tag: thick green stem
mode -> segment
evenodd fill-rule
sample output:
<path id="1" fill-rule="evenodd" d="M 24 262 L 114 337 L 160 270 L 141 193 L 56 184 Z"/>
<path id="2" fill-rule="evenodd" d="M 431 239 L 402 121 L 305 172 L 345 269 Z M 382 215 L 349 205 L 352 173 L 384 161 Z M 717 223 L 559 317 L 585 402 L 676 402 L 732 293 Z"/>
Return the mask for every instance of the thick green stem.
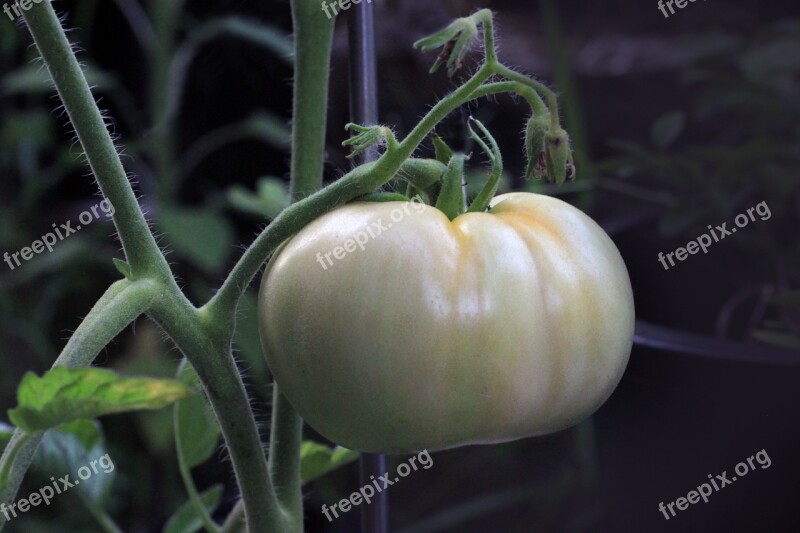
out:
<path id="1" fill-rule="evenodd" d="M 147 225 L 88 85 L 50 3 L 44 2 L 32 6 L 24 15 L 77 132 L 102 191 L 115 207 L 114 219 L 134 277 L 156 280 L 157 304 L 150 311 L 150 315 L 163 327 L 193 364 L 205 387 L 221 425 L 230 453 L 245 504 L 248 525 L 251 530 L 283 531 L 286 521 L 279 507 L 269 478 L 267 464 L 247 396 L 230 350 L 230 332 L 193 307 L 180 291 Z M 15 494 L 23 475 L 29 464 L 40 436 L 35 436 L 21 450 L 11 471 L 9 485 L 3 492 L 3 497 Z M 79 331 L 100 337 L 102 341 L 98 351 L 118 333 L 111 325 L 87 320 L 79 327 Z M 97 352 L 84 351 L 82 356 L 89 363 Z"/>
<path id="2" fill-rule="evenodd" d="M 324 14 L 315 0 L 292 0 L 295 53 L 290 196 L 295 201 L 305 198 L 321 188 L 323 180 L 330 58 L 335 20 Z M 270 471 L 283 511 L 290 517 L 292 530 L 303 531 L 303 507 L 300 474 L 300 448 L 302 440 L 303 421 L 282 393 L 276 382 L 273 393 L 272 424 L 270 442 Z"/>
<path id="3" fill-rule="evenodd" d="M 307 197 L 321 187 L 324 162 L 324 154 L 328 100 L 328 87 L 332 39 L 335 20 L 327 17 L 316 0 L 292 0 L 292 10 L 294 27 L 295 57 L 291 170 L 291 196 L 294 201 Z"/>
<path id="4" fill-rule="evenodd" d="M 160 251 L 145 221 L 109 133 L 82 71 L 50 2 L 42 2 L 23 12 L 27 24 L 55 84 L 56 88 L 79 138 L 102 193 L 112 204 L 115 211 L 113 217 L 127 259 L 135 276 L 158 274 L 164 277 L 171 277 L 169 266 Z"/>
<path id="5" fill-rule="evenodd" d="M 155 303 L 148 313 L 171 338 L 193 366 L 203 384 L 220 426 L 226 443 L 245 505 L 247 523 L 250 531 L 285 532 L 286 519 L 278 503 L 272 484 L 257 427 L 245 388 L 231 352 L 230 337 L 215 326 L 216 319 L 204 311 L 195 309 L 181 294 L 170 291 Z"/>
<path id="6" fill-rule="evenodd" d="M 113 284 L 100 299 L 73 334 L 54 365 L 73 368 L 89 366 L 103 348 L 140 315 L 146 311 L 159 294 L 156 283 L 146 280 L 133 282 L 122 280 Z M 42 438 L 43 432 L 27 435 L 17 429 L 0 459 L 0 470 L 8 470 L 8 482 L 0 488 L 0 503 L 4 503 L 8 506 L 13 502 L 24 476 L 30 466 L 35 451 Z M 5 517 L 0 514 L 0 531 L 5 526 Z M 27 440 L 13 453 L 15 448 L 23 439 Z"/>
<path id="7" fill-rule="evenodd" d="M 302 438 L 303 421 L 282 393 L 276 382 L 274 386 L 270 446 L 270 469 L 279 499 L 286 513 L 294 519 L 293 530 L 302 531 L 303 513 L 300 450 Z"/>

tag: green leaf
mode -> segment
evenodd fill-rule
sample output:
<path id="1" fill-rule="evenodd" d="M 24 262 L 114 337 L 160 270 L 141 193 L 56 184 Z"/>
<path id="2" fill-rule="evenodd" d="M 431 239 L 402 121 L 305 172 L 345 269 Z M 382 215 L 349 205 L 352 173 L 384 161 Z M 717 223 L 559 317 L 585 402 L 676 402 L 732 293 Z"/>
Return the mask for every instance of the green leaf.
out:
<path id="1" fill-rule="evenodd" d="M 204 395 L 199 391 L 200 387 L 199 379 L 193 367 L 184 358 L 178 371 L 178 376 L 181 382 L 194 389 L 198 390 L 198 393 L 178 401 L 175 406 L 175 428 L 178 446 L 178 453 L 182 454 L 186 465 L 190 469 L 203 463 L 212 456 L 218 445 L 221 433 L 217 420 Z"/>
<path id="2" fill-rule="evenodd" d="M 126 262 L 121 260 L 117 258 L 112 259 L 114 265 L 117 269 L 125 278 L 129 280 L 133 280 L 133 275 L 130 266 Z"/>
<path id="3" fill-rule="evenodd" d="M 257 216 L 261 218 L 274 218 L 291 203 L 286 182 L 275 178 L 266 177 L 258 179 L 256 195 L 241 186 L 234 186 L 228 189 L 228 200 L 233 207 L 239 211 Z"/>
<path id="4" fill-rule="evenodd" d="M 0 452 L 1 454 L 10 440 L 12 436 L 14 431 L 14 427 L 4 423 L 0 422 Z"/>
<path id="5" fill-rule="evenodd" d="M 262 20 L 250 20 L 235 16 L 230 16 L 223 18 L 217 18 L 199 27 L 190 35 L 189 40 L 194 43 L 201 44 L 221 35 L 227 34 L 239 38 L 266 49 L 290 63 L 294 53 L 294 45 L 292 37 L 276 26 L 268 25 Z"/>
<path id="6" fill-rule="evenodd" d="M 277 116 L 267 112 L 255 112 L 249 117 L 244 122 L 246 130 L 255 137 L 263 140 L 267 143 L 279 148 L 289 149 L 291 145 L 291 131 L 287 126 L 285 120 Z"/>
<path id="7" fill-rule="evenodd" d="M 208 273 L 213 273 L 219 271 L 231 251 L 234 237 L 234 231 L 226 220 L 215 212 L 205 209 L 190 209 L 170 207 L 162 211 L 160 222 L 161 227 L 174 250 L 189 260 L 202 270 Z"/>
<path id="8" fill-rule="evenodd" d="M 465 211 L 463 190 L 462 186 L 464 174 L 465 163 L 469 157 L 462 154 L 456 154 L 449 163 L 442 182 L 442 187 L 436 202 L 435 207 L 444 213 L 450 221 L 454 219 Z"/>
<path id="9" fill-rule="evenodd" d="M 203 524 L 202 520 L 190 502 L 185 502 L 169 520 L 164 530 L 164 533 L 194 533 L 202 528 Z M 223 492 L 223 485 L 215 485 L 202 493 L 200 498 L 209 515 L 214 513 L 220 502 Z"/>
<path id="10" fill-rule="evenodd" d="M 85 418 L 92 419 L 103 415 L 143 409 L 159 409 L 189 395 L 192 391 L 181 383 L 173 380 L 123 377 L 112 371 L 98 368 L 87 368 L 73 369 L 58 367 L 40 377 L 30 372 L 25 375 L 18 390 L 18 407 L 9 411 L 9 417 L 12 423 L 27 432 L 44 431 L 64 423 Z"/>
<path id="11" fill-rule="evenodd" d="M 304 484 L 323 476 L 332 471 L 348 464 L 359 458 L 360 454 L 359 452 L 340 447 L 331 448 L 311 441 L 305 441 L 301 446 L 301 477 Z"/>
<path id="12" fill-rule="evenodd" d="M 43 146 L 53 141 L 52 120 L 47 114 L 36 112 L 23 112 L 25 113 L 10 114 L 3 117 L 3 123 L 0 129 L 0 141 L 4 146 L 19 146 L 24 143 L 30 143 L 35 146 Z"/>
<path id="13" fill-rule="evenodd" d="M 663 150 L 669 147 L 677 138 L 683 130 L 685 123 L 685 114 L 680 111 L 673 111 L 662 116 L 652 125 L 651 136 L 654 143 L 659 149 Z"/>
<path id="14" fill-rule="evenodd" d="M 105 498 L 114 480 L 116 467 L 104 447 L 104 437 L 97 423 L 89 420 L 77 420 L 47 431 L 44 436 L 34 458 L 34 467 L 47 476 L 62 476 L 69 473 L 73 483 L 77 480 L 76 487 L 80 495 L 86 504 L 96 509 L 102 509 Z"/>
<path id="15" fill-rule="evenodd" d="M 440 136 L 434 135 L 432 138 L 432 142 L 434 147 L 435 153 L 435 158 L 440 162 L 447 165 L 453 156 L 453 151 Z"/>

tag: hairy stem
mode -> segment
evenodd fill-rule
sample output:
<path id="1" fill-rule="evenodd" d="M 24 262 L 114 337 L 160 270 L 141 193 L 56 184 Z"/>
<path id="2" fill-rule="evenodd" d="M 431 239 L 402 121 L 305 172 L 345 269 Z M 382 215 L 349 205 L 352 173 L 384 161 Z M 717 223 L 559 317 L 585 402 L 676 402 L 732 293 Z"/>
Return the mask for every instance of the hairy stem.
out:
<path id="1" fill-rule="evenodd" d="M 328 87 L 332 39 L 335 20 L 327 17 L 321 9 L 318 0 L 292 0 L 292 6 L 295 40 L 295 58 L 291 171 L 291 189 L 292 199 L 296 201 L 308 196 L 321 187 L 322 180 L 328 99 Z"/>
<path id="2" fill-rule="evenodd" d="M 497 63 L 493 65 L 494 73 L 504 77 L 511 81 L 514 81 L 530 87 L 538 93 L 544 95 L 551 113 L 551 126 L 554 131 L 559 128 L 559 114 L 557 97 L 554 92 L 542 84 L 501 64 Z"/>
<path id="3" fill-rule="evenodd" d="M 231 340 L 225 333 L 221 334 L 214 324 L 215 320 L 202 310 L 197 310 L 180 294 L 169 291 L 153 305 L 148 314 L 171 338 L 193 366 L 203 385 L 216 416 L 226 443 L 245 507 L 247 524 L 250 531 L 283 531 L 287 520 L 278 503 L 272 484 L 257 427 L 245 388 L 231 352 Z"/>
<path id="4" fill-rule="evenodd" d="M 25 20 L 53 80 L 70 119 L 75 129 L 101 191 L 114 207 L 113 219 L 128 261 L 136 277 L 156 273 L 164 277 L 171 277 L 169 266 L 158 248 L 139 207 L 115 147 L 83 73 L 50 2 L 42 2 L 23 12 Z"/>
<path id="5" fill-rule="evenodd" d="M 290 196 L 294 202 L 304 198 L 322 188 L 323 177 L 330 60 L 334 25 L 335 21 L 324 14 L 315 0 L 292 0 L 295 51 Z M 293 519 L 292 529 L 299 531 L 303 529 L 303 508 L 300 475 L 300 447 L 302 440 L 303 420 L 274 383 L 272 422 L 270 442 L 270 470 L 277 493 L 284 510 Z"/>
<path id="6" fill-rule="evenodd" d="M 303 421 L 279 389 L 277 382 L 274 386 L 270 446 L 270 469 L 279 499 L 286 513 L 294 519 L 293 527 L 297 530 L 302 531 L 303 515 L 300 451 L 302 440 Z"/>
<path id="7" fill-rule="evenodd" d="M 523 97 L 527 102 L 535 115 L 545 114 L 548 112 L 547 107 L 542 99 L 530 86 L 514 81 L 506 81 L 502 82 L 486 83 L 472 93 L 472 98 L 476 99 L 502 93 L 509 93 L 516 94 Z"/>
<path id="8" fill-rule="evenodd" d="M 420 144 L 447 115 L 462 105 L 472 100 L 472 93 L 493 74 L 488 66 L 484 65 L 468 82 L 436 104 L 400 144 L 384 153 L 378 161 L 356 167 L 340 179 L 283 211 L 256 239 L 239 260 L 218 292 L 204 307 L 213 316 L 232 316 L 239 299 L 262 266 L 279 244 L 319 216 L 359 196 L 363 196 L 386 184 L 399 170 Z"/>
<path id="9" fill-rule="evenodd" d="M 217 325 L 216 321 L 194 308 L 181 292 L 147 225 L 88 85 L 50 2 L 41 2 L 25 12 L 25 19 L 52 76 L 102 191 L 115 207 L 114 218 L 134 279 L 149 279 L 148 285 L 155 284 L 158 297 L 148 314 L 160 324 L 192 363 L 205 388 L 221 426 L 231 457 L 246 509 L 248 527 L 253 530 L 283 531 L 286 520 L 278 505 L 268 472 L 268 468 L 249 401 L 230 350 L 231 332 Z M 10 483 L 3 490 L 3 498 L 15 494 L 40 439 L 37 434 L 22 448 L 10 473 Z M 103 323 L 100 316 L 82 323 L 78 331 L 86 334 L 89 340 L 98 336 L 103 343 L 96 347 L 98 351 L 122 329 L 114 329 L 114 323 Z M 84 364 L 89 364 L 97 353 L 85 350 L 79 357 L 89 357 Z M 233 322 L 233 308 L 228 319 Z"/>

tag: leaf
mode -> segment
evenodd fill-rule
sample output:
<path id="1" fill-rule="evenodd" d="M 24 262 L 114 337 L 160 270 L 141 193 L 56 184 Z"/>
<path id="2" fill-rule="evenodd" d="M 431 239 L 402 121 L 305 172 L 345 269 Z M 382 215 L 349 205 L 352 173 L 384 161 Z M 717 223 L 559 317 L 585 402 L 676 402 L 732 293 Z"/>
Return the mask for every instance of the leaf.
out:
<path id="1" fill-rule="evenodd" d="M 113 258 L 112 260 L 115 267 L 126 279 L 131 280 L 133 279 L 132 271 L 129 265 L 124 261 L 117 258 Z"/>
<path id="2" fill-rule="evenodd" d="M 160 225 L 174 249 L 193 263 L 202 270 L 208 273 L 213 273 L 219 270 L 230 253 L 234 237 L 234 232 L 229 223 L 222 217 L 216 213 L 207 209 L 189 209 L 172 207 L 163 209 L 161 216 Z"/>
<path id="3" fill-rule="evenodd" d="M 199 530 L 203 527 L 203 521 L 198 515 L 190 502 L 185 502 L 168 521 L 163 533 L 193 533 Z M 220 502 L 223 492 L 223 485 L 214 485 L 199 496 L 209 515 L 213 514 Z"/>
<path id="4" fill-rule="evenodd" d="M 279 148 L 289 149 L 291 145 L 291 131 L 287 126 L 285 120 L 275 115 L 262 111 L 253 114 L 245 120 L 245 127 L 252 135 L 263 140 L 267 143 Z"/>
<path id="5" fill-rule="evenodd" d="M 685 114 L 680 111 L 674 111 L 661 116 L 653 125 L 651 131 L 651 136 L 654 143 L 660 150 L 664 150 L 675 141 L 682 131 L 685 125 Z"/>
<path id="6" fill-rule="evenodd" d="M 301 477 L 304 484 L 323 476 L 332 471 L 348 464 L 359 458 L 360 454 L 359 452 L 340 447 L 331 448 L 311 441 L 305 441 L 301 446 Z"/>
<path id="7" fill-rule="evenodd" d="M 73 369 L 58 367 L 40 377 L 30 372 L 25 375 L 17 392 L 19 406 L 8 411 L 12 423 L 27 432 L 43 431 L 67 422 L 85 418 L 92 419 L 103 415 L 143 409 L 159 409 L 189 395 L 192 391 L 178 381 L 148 378 L 125 378 L 112 371 L 98 368 L 87 368 Z"/>
<path id="8" fill-rule="evenodd" d="M 200 392 L 177 402 L 175 406 L 175 424 L 176 438 L 178 445 L 178 453 L 182 454 L 186 465 L 190 469 L 205 462 L 212 456 L 218 445 L 221 433 L 217 420 L 204 395 Z M 196 390 L 200 388 L 199 379 L 193 367 L 184 359 L 179 367 L 178 376 L 181 382 Z"/>
<path id="9" fill-rule="evenodd" d="M 1 454 L 10 440 L 12 436 L 14 431 L 14 427 L 4 423 L 0 422 L 0 452 Z"/>
<path id="10" fill-rule="evenodd" d="M 86 504 L 96 509 L 102 509 L 103 503 L 115 477 L 115 466 L 105 449 L 103 433 L 96 422 L 88 420 L 77 420 L 47 431 L 44 436 L 34 458 L 34 466 L 46 476 L 59 477 L 69 474 L 79 493 Z"/>
<path id="11" fill-rule="evenodd" d="M 52 120 L 49 116 L 43 113 L 35 112 L 26 112 L 4 116 L 2 128 L 0 128 L 0 144 L 11 146 L 18 146 L 24 143 L 30 143 L 36 146 L 42 146 L 53 141 Z"/>
<path id="12" fill-rule="evenodd" d="M 440 136 L 434 135 L 432 138 L 432 142 L 434 147 L 435 153 L 435 158 L 440 162 L 447 165 L 453 156 L 453 151 L 445 142 Z"/>
<path id="13" fill-rule="evenodd" d="M 255 215 L 261 218 L 274 218 L 290 204 L 290 198 L 285 181 L 274 178 L 265 177 L 258 180 L 256 195 L 241 186 L 234 186 L 228 189 L 228 202 L 236 209 L 242 212 Z"/>
<path id="14" fill-rule="evenodd" d="M 268 25 L 261 21 L 250 20 L 235 16 L 218 18 L 197 28 L 188 40 L 198 43 L 202 43 L 223 34 L 234 36 L 266 49 L 290 63 L 294 53 L 294 45 L 292 37 L 276 26 Z"/>

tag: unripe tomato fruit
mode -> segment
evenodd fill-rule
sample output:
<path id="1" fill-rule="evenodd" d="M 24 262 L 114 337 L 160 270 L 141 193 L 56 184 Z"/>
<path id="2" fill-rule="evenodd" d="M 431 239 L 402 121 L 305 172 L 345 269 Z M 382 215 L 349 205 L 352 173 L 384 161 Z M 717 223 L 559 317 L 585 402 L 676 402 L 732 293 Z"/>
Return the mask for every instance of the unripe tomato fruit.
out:
<path id="1" fill-rule="evenodd" d="M 496 197 L 489 212 L 464 214 L 451 221 L 441 211 L 426 205 L 406 202 L 352 203 L 320 217 L 284 244 L 269 263 L 262 282 L 259 307 L 261 338 L 272 373 L 288 400 L 315 430 L 339 445 L 368 452 L 397 453 L 440 449 L 475 443 L 493 443 L 552 432 L 573 425 L 591 414 L 608 398 L 622 376 L 631 350 L 634 324 L 634 305 L 627 269 L 614 243 L 592 219 L 567 203 L 551 197 L 526 193 L 513 193 Z"/>

